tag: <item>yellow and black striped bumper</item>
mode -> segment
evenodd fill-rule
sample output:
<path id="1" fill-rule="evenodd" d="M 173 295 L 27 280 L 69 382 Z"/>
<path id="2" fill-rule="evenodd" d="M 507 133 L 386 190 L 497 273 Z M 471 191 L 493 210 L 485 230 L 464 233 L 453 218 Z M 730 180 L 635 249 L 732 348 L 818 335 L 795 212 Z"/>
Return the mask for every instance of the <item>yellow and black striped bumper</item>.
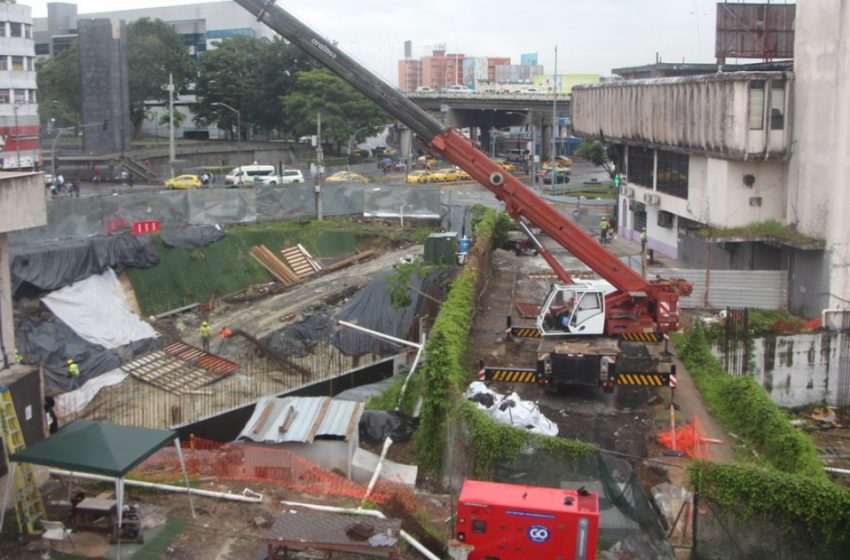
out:
<path id="1" fill-rule="evenodd" d="M 637 332 L 639 333 L 623 333 L 619 335 L 621 339 L 626 341 L 647 342 L 660 342 L 662 339 L 662 334 L 655 332 L 647 332 L 643 333 Z"/>
<path id="2" fill-rule="evenodd" d="M 535 327 L 525 327 L 511 326 L 508 330 L 508 336 L 514 337 L 527 338 L 541 338 L 541 334 L 539 330 Z"/>
<path id="3" fill-rule="evenodd" d="M 538 379 L 536 370 L 517 368 L 489 368 L 484 368 L 484 379 L 491 381 L 501 381 L 519 383 L 537 383 Z"/>
<path id="4" fill-rule="evenodd" d="M 617 376 L 617 384 L 622 385 L 662 386 L 667 386 L 669 383 L 669 374 L 655 373 L 619 373 Z"/>

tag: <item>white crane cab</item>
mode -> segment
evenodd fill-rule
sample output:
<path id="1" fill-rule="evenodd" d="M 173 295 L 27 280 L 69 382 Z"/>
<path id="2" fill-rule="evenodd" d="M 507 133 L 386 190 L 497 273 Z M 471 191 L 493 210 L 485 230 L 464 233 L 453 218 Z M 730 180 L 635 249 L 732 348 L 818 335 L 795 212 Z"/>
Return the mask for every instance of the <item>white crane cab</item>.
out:
<path id="1" fill-rule="evenodd" d="M 579 281 L 569 284 L 554 284 L 551 289 L 537 317 L 537 327 L 543 337 L 561 337 L 569 335 L 603 335 L 605 328 L 605 295 L 616 291 L 611 284 L 603 280 L 594 280 L 590 281 Z"/>

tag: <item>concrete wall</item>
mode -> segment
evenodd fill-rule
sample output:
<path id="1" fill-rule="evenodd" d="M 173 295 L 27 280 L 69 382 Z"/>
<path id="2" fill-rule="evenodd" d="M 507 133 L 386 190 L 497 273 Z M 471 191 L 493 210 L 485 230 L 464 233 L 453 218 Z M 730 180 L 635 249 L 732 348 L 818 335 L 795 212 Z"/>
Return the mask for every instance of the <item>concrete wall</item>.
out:
<path id="1" fill-rule="evenodd" d="M 841 378 L 846 385 L 850 376 L 850 356 L 841 356 L 841 346 L 847 344 L 846 338 L 850 333 L 826 332 L 822 333 L 764 337 L 754 340 L 755 371 L 751 372 L 769 394 L 774 402 L 783 407 L 796 407 L 811 404 L 837 405 L 837 389 Z"/>
<path id="2" fill-rule="evenodd" d="M 84 125 L 83 132 L 83 149 L 85 153 L 94 154 L 123 151 L 129 145 L 132 131 L 129 114 L 129 100 L 126 49 L 126 26 L 124 22 L 113 22 L 107 19 L 80 19 L 78 25 L 81 86 L 82 94 L 82 118 Z"/>
<path id="3" fill-rule="evenodd" d="M 850 171 L 850 106 L 848 99 L 850 81 L 850 4 L 841 0 L 822 0 L 818 2 L 807 2 L 797 12 L 795 26 L 795 75 L 793 123 L 794 137 L 794 154 L 791 162 L 787 202 L 790 222 L 806 235 L 826 240 L 829 272 L 829 307 L 847 306 L 850 296 L 850 229 L 847 225 L 846 209 L 850 206 L 850 195 L 846 186 Z"/>
<path id="4" fill-rule="evenodd" d="M 763 129 L 750 131 L 748 122 L 749 90 L 751 81 L 764 80 L 769 85 L 771 80 L 791 80 L 791 76 L 783 72 L 749 72 L 745 73 L 722 73 L 691 77 L 630 80 L 573 87 L 573 125 L 578 136 L 596 136 L 601 130 L 608 139 L 654 146 L 671 146 L 685 151 L 700 152 L 727 159 L 749 159 L 753 157 L 779 159 L 787 158 L 789 141 L 788 126 L 783 131 L 770 131 L 768 118 Z M 789 100 L 786 95 L 786 115 Z"/>
<path id="5" fill-rule="evenodd" d="M 26 172 L 20 173 L 12 173 L 0 172 L 0 232 L 6 232 L 39 226 L 47 224 L 46 201 L 46 190 L 44 184 L 43 174 Z"/>

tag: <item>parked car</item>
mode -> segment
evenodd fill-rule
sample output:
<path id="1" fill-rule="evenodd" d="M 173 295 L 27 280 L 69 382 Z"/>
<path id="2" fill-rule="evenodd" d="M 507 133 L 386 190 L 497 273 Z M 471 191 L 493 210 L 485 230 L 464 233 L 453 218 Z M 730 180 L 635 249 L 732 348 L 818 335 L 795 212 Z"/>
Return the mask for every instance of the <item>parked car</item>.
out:
<path id="1" fill-rule="evenodd" d="M 464 170 L 460 169 L 458 172 L 458 180 L 463 181 L 471 180 L 473 178 Z"/>
<path id="2" fill-rule="evenodd" d="M 281 180 L 281 184 L 296 184 L 303 183 L 304 179 L 303 175 L 301 171 L 297 169 L 284 169 L 280 178 Z"/>
<path id="3" fill-rule="evenodd" d="M 509 162 L 505 161 L 499 161 L 501 162 L 497 162 L 499 166 L 503 168 L 505 171 L 509 172 L 513 172 L 516 170 L 516 166 L 513 164 Z"/>
<path id="4" fill-rule="evenodd" d="M 437 171 L 433 173 L 433 177 L 434 177 L 436 181 L 458 181 L 460 178 L 460 173 L 457 169 L 453 168 L 445 168 Z"/>
<path id="5" fill-rule="evenodd" d="M 418 93 L 429 93 L 434 92 L 434 89 L 428 86 L 420 86 L 416 88 L 415 92 Z"/>
<path id="6" fill-rule="evenodd" d="M 358 173 L 347 171 L 340 171 L 325 178 L 325 182 L 355 182 L 368 183 L 370 179 Z"/>
<path id="7" fill-rule="evenodd" d="M 420 170 L 410 173 L 406 178 L 406 183 L 413 184 L 423 184 L 435 182 L 437 181 L 435 174 L 430 171 L 426 170 Z"/>
<path id="8" fill-rule="evenodd" d="M 450 85 L 443 89 L 443 92 L 448 93 L 453 93 L 466 94 L 473 93 L 470 89 L 463 85 L 459 84 L 453 84 L 455 85 Z"/>
<path id="9" fill-rule="evenodd" d="M 557 170 L 553 172 L 551 169 L 549 170 L 545 170 L 543 175 L 542 180 L 544 184 L 553 184 L 553 174 L 554 172 L 554 184 L 564 184 L 569 183 L 570 179 L 570 172 L 566 171 Z"/>
<path id="10" fill-rule="evenodd" d="M 167 189 L 183 189 L 200 188 L 202 185 L 202 181 L 198 175 L 190 174 L 184 174 L 167 180 L 163 183 Z"/>

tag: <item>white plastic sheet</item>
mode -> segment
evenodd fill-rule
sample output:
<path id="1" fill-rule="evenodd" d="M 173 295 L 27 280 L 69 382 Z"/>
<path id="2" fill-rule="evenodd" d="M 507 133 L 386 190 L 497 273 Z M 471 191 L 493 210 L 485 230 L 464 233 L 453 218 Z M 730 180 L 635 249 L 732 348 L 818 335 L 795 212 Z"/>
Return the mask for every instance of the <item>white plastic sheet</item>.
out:
<path id="1" fill-rule="evenodd" d="M 108 349 L 113 349 L 135 341 L 156 337 L 157 333 L 149 324 L 142 321 L 129 308 L 118 280 L 113 270 L 108 269 L 103 274 L 91 276 L 84 280 L 48 294 L 42 300 L 54 314 L 84 340 Z"/>
<path id="2" fill-rule="evenodd" d="M 469 399 L 482 394 L 492 396 L 492 406 L 486 406 L 476 400 L 477 407 L 484 411 L 497 422 L 507 424 L 542 435 L 555 437 L 558 433 L 558 427 L 541 413 L 536 403 L 521 399 L 518 394 L 514 392 L 507 396 L 502 395 L 490 389 L 482 382 L 476 381 L 470 384 L 464 396 Z"/>
<path id="3" fill-rule="evenodd" d="M 75 390 L 58 395 L 55 398 L 56 405 L 54 411 L 58 419 L 62 420 L 63 418 L 82 410 L 91 402 L 102 388 L 120 383 L 126 379 L 128 374 L 119 368 L 106 373 L 92 379 L 87 382 L 81 387 Z"/>

